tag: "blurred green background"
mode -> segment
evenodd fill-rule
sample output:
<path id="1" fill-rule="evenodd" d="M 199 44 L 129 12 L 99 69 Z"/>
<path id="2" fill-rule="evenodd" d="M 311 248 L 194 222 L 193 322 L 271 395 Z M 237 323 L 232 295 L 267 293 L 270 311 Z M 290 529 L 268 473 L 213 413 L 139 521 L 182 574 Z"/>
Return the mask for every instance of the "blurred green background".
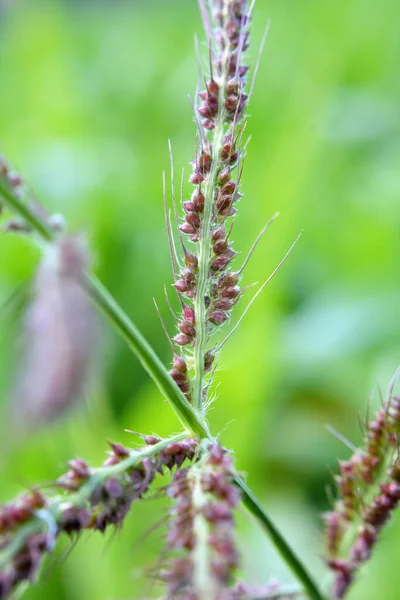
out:
<path id="1" fill-rule="evenodd" d="M 235 231 L 235 248 L 246 253 L 261 227 L 277 209 L 281 214 L 249 263 L 245 284 L 266 279 L 301 229 L 305 231 L 287 263 L 258 300 L 225 350 L 218 379 L 218 398 L 209 417 L 214 432 L 223 430 L 222 443 L 235 449 L 237 464 L 272 515 L 322 583 L 324 579 L 319 513 L 329 507 L 327 490 L 337 457 L 346 457 L 349 451 L 324 428 L 327 422 L 357 444 L 362 440 L 358 415 L 365 416 L 371 390 L 384 389 L 400 360 L 399 277 L 400 233 L 400 65 L 399 3 L 395 0 L 370 1 L 259 0 L 255 12 L 250 63 L 254 61 L 267 18 L 272 22 L 251 106 L 248 130 L 252 137 L 243 179 L 244 194 Z M 193 95 L 198 79 L 193 37 L 202 33 L 196 0 L 69 3 L 14 0 L 0 9 L 0 149 L 24 173 L 49 211 L 63 212 L 73 230 L 87 230 L 93 251 L 96 270 L 168 365 L 171 355 L 151 300 L 157 298 L 171 333 L 175 327 L 163 300 L 163 285 L 171 282 L 162 204 L 162 169 L 168 169 L 168 137 L 172 142 L 177 172 L 193 158 L 195 130 L 187 94 Z M 102 322 L 103 345 L 96 377 L 84 407 L 62 421 L 11 445 L 6 437 L 7 421 L 1 424 L 0 501 L 6 501 L 28 485 L 57 478 L 68 459 L 80 455 L 96 465 L 105 458 L 106 439 L 135 443 L 123 429 L 168 434 L 178 429 L 178 423 L 134 357 L 107 324 Z M 157 586 L 145 576 L 163 547 L 163 526 L 145 535 L 165 515 L 166 502 L 154 498 L 135 506 L 121 531 L 113 535 L 85 535 L 64 561 L 70 547 L 66 542 L 45 569 L 43 583 L 26 593 L 26 599 L 111 600 L 158 594 Z M 350 594 L 350 600 L 399 599 L 400 515 L 384 534 L 370 565 Z M 274 575 L 287 584 L 293 580 L 270 545 L 244 513 L 239 516 L 240 546 L 244 561 L 244 578 L 253 583 L 265 583 Z M 0 306 L 33 274 L 39 252 L 21 238 L 0 235 Z M 0 403 L 7 404 L 21 320 L 17 301 L 0 311 Z M 374 393 L 372 407 L 379 406 L 379 394 Z"/>

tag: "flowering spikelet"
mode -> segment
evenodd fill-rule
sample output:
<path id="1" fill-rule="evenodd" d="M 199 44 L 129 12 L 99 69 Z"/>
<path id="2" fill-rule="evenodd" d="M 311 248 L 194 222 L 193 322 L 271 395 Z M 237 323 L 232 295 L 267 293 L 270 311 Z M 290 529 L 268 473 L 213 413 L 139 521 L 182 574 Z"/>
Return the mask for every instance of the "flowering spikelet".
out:
<path id="1" fill-rule="evenodd" d="M 92 356 L 94 341 L 94 321 L 90 304 L 83 287 L 88 265 L 88 257 L 85 249 L 79 238 L 63 236 L 48 248 L 36 276 L 32 303 L 27 312 L 25 339 L 26 359 L 21 369 L 20 382 L 16 391 L 16 412 L 22 411 L 28 422 L 40 422 L 53 418 L 69 407 L 71 403 L 81 395 L 86 379 Z"/>
<path id="2" fill-rule="evenodd" d="M 239 501 L 239 490 L 231 483 L 234 472 L 231 458 L 224 449 L 215 443 L 205 454 L 200 461 L 192 466 L 177 472 L 169 489 L 169 496 L 175 500 L 175 505 L 171 512 L 168 542 L 170 549 L 177 552 L 178 556 L 171 560 L 168 571 L 161 576 L 168 582 L 168 599 L 223 600 L 232 576 L 238 562 L 238 558 L 233 539 L 233 510 Z"/>
<path id="3" fill-rule="evenodd" d="M 370 557 L 380 531 L 390 518 L 392 512 L 397 506 L 400 500 L 400 472 L 398 459 L 399 453 L 398 440 L 400 433 L 400 397 L 393 395 L 395 377 L 389 387 L 385 404 L 366 425 L 366 430 L 364 447 L 356 451 L 350 460 L 339 462 L 340 475 L 336 478 L 338 489 L 338 499 L 333 510 L 324 515 L 326 530 L 327 563 L 335 575 L 333 590 L 333 598 L 344 598 L 359 568 Z M 350 548 L 343 548 L 345 536 L 347 541 L 352 533 Z"/>
<path id="4" fill-rule="evenodd" d="M 246 0 L 211 0 L 209 4 L 214 28 L 206 29 L 209 36 L 210 54 L 210 72 L 204 90 L 199 92 L 196 109 L 199 134 L 197 154 L 192 163 L 193 171 L 189 181 L 195 186 L 191 198 L 183 201 L 184 222 L 179 229 L 195 244 L 191 252 L 184 246 L 184 265 L 174 286 L 183 300 L 182 316 L 178 323 L 179 332 L 173 340 L 182 350 L 182 363 L 185 370 L 172 368 L 171 375 L 188 399 L 198 408 L 203 410 L 207 395 L 206 374 L 211 370 L 215 357 L 214 349 L 207 347 L 212 332 L 231 318 L 230 314 L 241 293 L 238 286 L 240 274 L 229 270 L 231 261 L 236 255 L 229 240 L 230 230 L 226 221 L 236 213 L 236 204 L 242 195 L 239 190 L 242 154 L 240 144 L 243 132 L 243 118 L 247 100 L 244 88 L 247 68 L 242 61 L 244 53 L 248 47 L 249 17 Z M 208 23 L 208 11 L 201 3 L 203 15 Z M 191 368 L 190 376 L 182 375 L 188 368 L 189 364 Z"/>
<path id="5" fill-rule="evenodd" d="M 34 580 L 44 556 L 53 550 L 56 539 L 63 532 L 69 535 L 77 534 L 86 529 L 104 532 L 107 527 L 120 525 L 128 512 L 134 500 L 141 498 L 147 491 L 157 472 L 162 473 L 165 468 L 180 467 L 185 459 L 192 460 L 197 449 L 197 441 L 192 439 L 185 439 L 174 441 L 154 441 L 138 450 L 130 450 L 119 444 L 111 444 L 111 451 L 108 458 L 100 469 L 91 469 L 81 458 L 69 461 L 69 470 L 54 484 L 53 489 L 41 492 L 36 490 L 25 494 L 12 503 L 0 506 L 0 600 L 4 600 L 10 596 L 21 582 Z"/>

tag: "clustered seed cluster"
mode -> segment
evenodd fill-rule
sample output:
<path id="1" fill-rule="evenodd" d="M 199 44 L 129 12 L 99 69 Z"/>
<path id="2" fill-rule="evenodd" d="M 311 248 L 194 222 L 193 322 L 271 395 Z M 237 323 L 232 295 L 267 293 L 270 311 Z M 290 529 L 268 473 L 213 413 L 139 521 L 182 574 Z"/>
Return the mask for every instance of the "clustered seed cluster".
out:
<path id="1" fill-rule="evenodd" d="M 55 241 L 44 249 L 44 256 L 36 272 L 31 300 L 25 319 L 24 336 L 25 345 L 24 354 L 13 396 L 13 402 L 15 418 L 20 420 L 20 414 L 24 415 L 25 423 L 29 423 L 29 427 L 51 420 L 64 413 L 75 403 L 80 400 L 87 383 L 93 362 L 94 349 L 96 341 L 96 325 L 92 305 L 84 288 L 90 261 L 85 245 L 80 237 L 69 235 L 59 235 Z M 24 424 L 18 423 L 21 428 Z"/>
<path id="2" fill-rule="evenodd" d="M 178 323 L 179 333 L 173 338 L 177 346 L 185 347 L 186 356 L 182 352 L 180 368 L 176 367 L 176 357 L 170 374 L 188 399 L 192 400 L 192 378 L 188 372 L 187 365 L 191 348 L 201 343 L 204 374 L 209 372 L 215 359 L 215 354 L 212 349 L 205 349 L 205 345 L 214 329 L 230 319 L 231 311 L 240 296 L 239 280 L 240 274 L 229 271 L 230 264 L 236 254 L 229 240 L 231 229 L 227 224 L 227 219 L 235 215 L 237 202 L 242 196 L 239 190 L 242 153 L 240 146 L 243 133 L 243 119 L 247 98 L 244 92 L 245 78 L 248 67 L 242 64 L 242 57 L 248 46 L 248 32 L 249 18 L 246 1 L 213 2 L 210 17 L 215 26 L 208 31 L 210 47 L 210 76 L 203 91 L 199 91 L 199 102 L 196 109 L 199 134 L 197 155 L 192 163 L 193 171 L 189 181 L 196 187 L 190 199 L 183 201 L 184 220 L 179 230 L 194 243 L 194 252 L 189 252 L 183 243 L 185 265 L 181 270 L 174 285 L 182 301 L 182 316 Z M 207 392 L 204 386 L 203 395 Z"/>
<path id="3" fill-rule="evenodd" d="M 175 467 L 179 468 L 186 459 L 193 460 L 199 443 L 195 440 L 189 439 L 172 443 L 150 456 L 146 456 L 146 450 L 160 442 L 158 438 L 147 436 L 143 438 L 146 444 L 142 449 L 144 457 L 133 466 L 114 473 L 113 466 L 121 464 L 124 460 L 129 462 L 132 451 L 119 444 L 112 443 L 108 458 L 100 469 L 90 469 L 84 460 L 78 459 L 70 461 L 68 471 L 53 485 L 53 494 L 43 493 L 37 490 L 24 494 L 14 502 L 0 507 L 0 600 L 6 600 L 21 582 L 33 580 L 45 555 L 52 551 L 57 537 L 63 532 L 69 535 L 78 534 L 83 530 L 97 530 L 103 532 L 110 525 L 119 526 L 130 509 L 133 501 L 142 497 L 147 491 L 157 472 L 163 473 L 165 468 L 171 470 Z M 58 496 L 54 495 L 57 490 L 61 492 Z"/>
<path id="4" fill-rule="evenodd" d="M 287 600 L 302 597 L 302 593 L 281 593 L 277 585 L 257 587 L 233 582 L 239 560 L 234 538 L 234 511 L 241 498 L 230 453 L 212 439 L 184 439 L 185 433 L 171 441 L 143 435 L 145 445 L 138 451 L 113 442 L 107 459 L 99 469 L 91 469 L 83 459 L 70 460 L 68 470 L 46 491 L 35 489 L 0 507 L 0 600 L 9 598 L 21 583 L 34 580 L 44 557 L 51 552 L 60 533 L 75 536 L 84 530 L 104 532 L 109 526 L 120 527 L 133 502 L 147 493 L 157 474 L 175 471 L 171 484 L 166 489 L 174 504 L 170 516 L 167 545 L 172 556 L 158 575 L 167 587 L 167 600 Z M 195 409 L 189 412 L 199 420 L 204 418 L 211 371 L 221 344 L 210 346 L 211 335 L 231 317 L 231 312 L 242 293 L 239 283 L 247 258 L 239 271 L 230 268 L 236 253 L 230 240 L 237 203 L 241 198 L 240 183 L 245 151 L 242 144 L 248 96 L 244 92 L 248 68 L 242 61 L 248 46 L 250 15 L 247 0 L 208 0 L 199 0 L 209 44 L 210 71 L 194 107 L 199 139 L 189 182 L 195 187 L 189 200 L 182 197 L 183 220 L 178 229 L 183 252 L 183 263 L 176 269 L 174 238 L 169 231 L 175 278 L 174 284 L 182 307 L 176 336 L 171 377 Z M 90 320 L 86 302 L 87 258 L 76 237 L 51 234 L 63 230 L 63 221 L 46 213 L 20 177 L 0 156 L 0 191 L 11 207 L 29 207 L 30 221 L 47 241 L 51 260 L 43 262 L 38 272 L 35 297 L 30 310 L 31 333 L 25 385 L 19 390 L 30 422 L 58 415 L 82 390 L 83 368 L 92 339 L 82 325 Z M 400 397 L 390 396 L 387 404 L 368 425 L 364 449 L 339 465 L 338 487 L 339 498 L 334 510 L 326 515 L 327 562 L 335 575 L 333 598 L 343 598 L 359 566 L 369 557 L 378 535 L 400 500 L 400 467 L 397 459 L 400 428 Z M 360 523 L 348 556 L 341 557 L 342 540 L 350 525 Z M 3 230 L 31 233 L 30 225 L 22 221 L 8 221 Z M 389 464 L 386 480 L 378 484 L 378 476 Z M 386 460 L 392 449 L 392 460 Z"/>
<path id="5" fill-rule="evenodd" d="M 336 479 L 338 490 L 338 498 L 333 511 L 324 514 L 326 529 L 327 563 L 335 575 L 333 594 L 334 598 L 343 598 L 354 579 L 355 574 L 363 563 L 368 560 L 377 541 L 379 532 L 388 520 L 400 501 L 400 470 L 398 458 L 398 437 L 400 433 L 400 396 L 394 396 L 390 393 L 386 403 L 366 425 L 365 444 L 363 448 L 354 453 L 350 460 L 339 462 L 339 474 Z M 356 534 L 346 558 L 341 557 L 342 543 L 351 525 L 358 525 Z"/>
<path id="6" fill-rule="evenodd" d="M 107 458 L 99 469 L 91 469 L 83 459 L 71 460 L 67 471 L 45 492 L 35 489 L 24 494 L 12 503 L 0 506 L 0 600 L 8 600 L 21 582 L 34 581 L 44 557 L 51 553 L 60 534 L 75 536 L 84 530 L 104 532 L 108 526 L 120 526 L 135 500 L 140 499 L 145 495 L 157 474 L 176 469 L 172 482 L 168 488 L 168 495 L 175 502 L 170 514 L 168 547 L 175 555 L 160 573 L 160 578 L 168 584 L 166 600 L 199 600 L 206 597 L 210 600 L 281 600 L 299 598 L 298 594 L 279 593 L 279 585 L 255 586 L 240 583 L 232 586 L 233 575 L 238 565 L 238 556 L 234 542 L 234 510 L 240 499 L 240 492 L 233 482 L 236 473 L 228 451 L 215 442 L 203 450 L 196 439 L 185 439 L 167 444 L 155 436 L 143 436 L 145 445 L 137 450 L 131 450 L 118 443 L 111 443 Z M 181 468 L 185 460 L 191 463 L 188 467 Z"/>
<path id="7" fill-rule="evenodd" d="M 240 500 L 240 491 L 233 483 L 235 472 L 230 454 L 218 444 L 214 442 L 196 463 L 176 472 L 168 490 L 168 496 L 174 500 L 174 505 L 170 512 L 168 539 L 168 547 L 175 555 L 160 574 L 161 578 L 168 584 L 168 593 L 165 600 L 199 600 L 205 598 L 209 600 L 281 600 L 299 598 L 298 594 L 286 594 L 279 591 L 279 585 L 275 583 L 265 586 L 252 586 L 240 582 L 232 586 L 233 577 L 239 563 L 239 558 L 234 541 L 234 511 Z"/>
<path id="8" fill-rule="evenodd" d="M 233 540 L 234 521 L 233 510 L 239 501 L 239 492 L 232 482 L 233 472 L 232 459 L 222 447 L 214 444 L 199 463 L 175 473 L 173 481 L 169 488 L 168 495 L 175 500 L 175 505 L 171 511 L 168 540 L 169 548 L 181 554 L 170 561 L 169 568 L 163 576 L 168 583 L 169 591 L 168 600 L 178 600 L 198 599 L 193 585 L 198 557 L 203 551 L 207 556 L 207 564 L 210 589 L 215 590 L 213 600 L 227 597 L 224 591 L 230 582 L 232 574 L 238 563 L 238 559 Z M 200 519 L 206 532 L 206 539 L 200 539 L 198 532 L 198 523 Z"/>
<path id="9" fill-rule="evenodd" d="M 113 442 L 108 457 L 100 469 L 91 469 L 83 459 L 70 460 L 68 470 L 46 491 L 35 490 L 0 508 L 0 600 L 8 599 L 20 584 L 34 579 L 45 556 L 51 552 L 60 533 L 75 536 L 84 530 L 104 531 L 110 526 L 120 526 L 135 500 L 145 496 L 157 473 L 177 469 L 167 492 L 173 501 L 167 544 L 173 555 L 160 575 L 167 585 L 167 600 L 264 600 L 285 598 L 274 586 L 257 588 L 232 581 L 240 560 L 234 542 L 234 510 L 240 499 L 239 488 L 234 485 L 235 472 L 230 454 L 215 442 L 191 439 L 167 443 L 154 436 L 145 436 L 142 451 L 132 450 Z M 232 271 L 231 264 L 236 255 L 230 240 L 232 221 L 242 195 L 239 189 L 244 155 L 242 144 L 247 96 L 243 91 L 248 67 L 243 64 L 243 56 L 248 47 L 250 17 L 246 0 L 210 0 L 208 11 L 201 0 L 210 50 L 210 70 L 203 90 L 199 92 L 195 112 L 198 129 L 198 142 L 190 179 L 194 189 L 190 199 L 182 198 L 183 221 L 178 229 L 183 251 L 183 263 L 174 283 L 182 308 L 178 324 L 171 376 L 185 396 L 202 413 L 207 399 L 208 375 L 212 370 L 217 350 L 209 344 L 211 334 L 230 319 L 232 309 L 241 295 L 239 284 L 241 271 Z M 18 392 L 31 422 L 55 417 L 81 395 L 88 352 L 94 344 L 86 326 L 90 319 L 86 295 L 88 261 L 85 251 L 77 237 L 61 234 L 52 236 L 50 229 L 58 233 L 63 222 L 49 217 L 18 174 L 0 158 L 0 184 L 5 184 L 6 192 L 21 201 L 48 231 L 45 259 L 39 267 L 33 298 L 27 320 L 29 352 Z M 4 226 L 9 230 L 30 233 L 30 227 L 24 222 L 11 221 Z M 186 460 L 192 464 L 181 469 Z"/>

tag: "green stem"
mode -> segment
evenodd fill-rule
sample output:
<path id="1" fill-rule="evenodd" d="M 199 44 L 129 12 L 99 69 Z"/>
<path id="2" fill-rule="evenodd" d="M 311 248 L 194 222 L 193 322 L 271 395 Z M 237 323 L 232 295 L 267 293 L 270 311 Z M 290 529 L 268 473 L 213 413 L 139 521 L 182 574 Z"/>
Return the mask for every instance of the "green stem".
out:
<path id="1" fill-rule="evenodd" d="M 272 522 L 264 510 L 259 501 L 241 478 L 235 478 L 235 484 L 242 490 L 242 499 L 244 504 L 251 514 L 254 516 L 265 531 L 279 553 L 296 578 L 302 585 L 310 600 L 326 600 L 320 591 L 305 567 L 287 543 L 282 535 Z"/>
<path id="2" fill-rule="evenodd" d="M 87 481 L 82 486 L 79 491 L 68 494 L 63 494 L 55 496 L 47 502 L 46 507 L 37 511 L 30 521 L 20 527 L 9 544 L 4 548 L 0 550 L 0 568 L 4 569 L 11 563 L 12 559 L 21 549 L 29 536 L 44 530 L 48 527 L 49 522 L 54 522 L 55 527 L 62 513 L 62 507 L 71 506 L 83 506 L 87 502 L 95 488 L 106 479 L 113 476 L 124 472 L 128 472 L 131 468 L 141 464 L 144 458 L 155 456 L 163 451 L 167 447 L 172 444 L 182 441 L 188 437 L 187 433 L 181 433 L 144 449 L 133 449 L 127 458 L 114 465 L 99 468 L 94 470 Z M 45 514 L 49 516 L 47 520 L 43 518 Z"/>
<path id="3" fill-rule="evenodd" d="M 196 330 L 194 357 L 193 403 L 196 409 L 204 414 L 203 390 L 205 377 L 204 360 L 208 338 L 207 325 L 207 309 L 206 305 L 207 289 L 209 284 L 210 264 L 212 245 L 212 234 L 211 229 L 214 212 L 214 203 L 218 174 L 221 166 L 220 157 L 225 130 L 225 92 L 227 77 L 226 67 L 218 82 L 220 91 L 219 100 L 217 125 L 215 129 L 211 144 L 212 152 L 212 161 L 208 179 L 205 190 L 205 200 L 204 213 L 201 228 L 201 235 L 199 244 L 197 289 L 195 300 Z M 223 61 L 226 65 L 229 46 L 228 40 Z M 227 5 L 224 5 L 224 11 L 227 15 Z"/>
<path id="4" fill-rule="evenodd" d="M 30 225 L 32 229 L 38 233 L 43 240 L 50 242 L 54 240 L 56 236 L 55 232 L 51 229 L 47 223 L 39 216 L 25 203 L 16 197 L 0 179 L 0 195 L 11 210 L 20 216 L 26 223 Z"/>
<path id="5" fill-rule="evenodd" d="M 89 276 L 86 283 L 87 291 L 94 302 L 110 320 L 125 340 L 144 368 L 156 384 L 177 415 L 182 424 L 198 438 L 210 438 L 210 433 L 205 422 L 192 407 L 175 383 L 156 353 L 132 321 L 98 279 L 93 276 Z"/>
<path id="6" fill-rule="evenodd" d="M 182 424 L 198 438 L 211 437 L 206 423 L 199 416 L 173 381 L 165 367 L 153 349 L 128 316 L 95 276 L 91 275 L 86 278 L 84 285 L 89 295 L 94 302 L 110 320 L 125 340 L 172 407 Z M 9 207 L 13 211 L 23 218 L 40 237 L 47 242 L 56 240 L 56 234 L 51 229 L 31 208 L 16 197 L 0 182 L 0 195 Z"/>
<path id="7" fill-rule="evenodd" d="M 189 476 L 192 481 L 192 489 L 193 523 L 194 544 L 193 551 L 193 577 L 194 591 L 199 600 L 216 600 L 218 593 L 216 586 L 215 579 L 212 575 L 211 566 L 210 545 L 209 541 L 211 533 L 210 529 L 210 525 L 204 515 L 204 508 L 207 503 L 207 497 L 202 486 L 202 469 L 196 465 L 191 470 Z"/>
<path id="8" fill-rule="evenodd" d="M 109 319 L 127 343 L 161 391 L 174 410 L 182 424 L 197 437 L 212 439 L 206 424 L 198 415 L 175 384 L 164 366 L 152 348 L 127 315 L 103 286 L 95 277 L 91 276 L 86 279 L 85 288 L 93 301 Z M 241 479 L 237 479 L 236 483 L 242 490 L 244 503 L 248 509 L 256 518 L 274 544 L 278 552 L 307 592 L 311 600 L 324 600 L 317 587 L 304 567 L 265 513 L 259 502 Z M 47 242 L 55 241 L 56 233 L 27 205 L 14 196 L 0 181 L 0 195 L 11 210 L 23 218 L 40 237 Z"/>
<path id="9" fill-rule="evenodd" d="M 212 163 L 205 191 L 205 200 L 204 213 L 201 228 L 201 236 L 199 244 L 197 290 L 194 304 L 196 319 L 196 331 L 194 353 L 194 371 L 193 394 L 193 403 L 195 407 L 200 413 L 204 413 L 203 392 L 205 375 L 204 366 L 204 359 L 208 337 L 207 328 L 207 311 L 206 304 L 207 290 L 209 283 L 210 256 L 211 254 L 211 224 L 213 216 L 214 202 L 214 198 L 219 167 L 219 156 L 222 144 L 223 134 L 223 124 L 222 122 L 215 132 L 212 144 Z"/>
<path id="10" fill-rule="evenodd" d="M 163 440 L 145 449 L 132 449 L 127 457 L 114 465 L 97 468 L 91 475 L 87 482 L 83 485 L 77 494 L 80 502 L 82 502 L 88 498 L 95 487 L 107 478 L 116 475 L 126 472 L 135 466 L 140 464 L 144 458 L 153 457 L 160 453 L 166 448 L 171 445 L 182 441 L 188 438 L 188 433 L 184 432 L 172 437 Z"/>

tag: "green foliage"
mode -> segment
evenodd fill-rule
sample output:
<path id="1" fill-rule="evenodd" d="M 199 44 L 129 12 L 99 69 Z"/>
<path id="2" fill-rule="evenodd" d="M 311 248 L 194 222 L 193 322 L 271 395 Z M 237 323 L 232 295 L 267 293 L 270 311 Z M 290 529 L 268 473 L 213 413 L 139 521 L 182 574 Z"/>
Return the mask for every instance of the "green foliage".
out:
<path id="1" fill-rule="evenodd" d="M 337 456 L 345 457 L 349 452 L 323 428 L 328 422 L 358 444 L 361 436 L 356 413 L 366 414 L 369 390 L 388 381 L 399 361 L 398 282 L 400 199 L 397 59 L 399 7 L 391 0 L 368 7 L 360 0 L 328 4 L 310 0 L 299 3 L 271 0 L 257 5 L 253 41 L 261 38 L 263 18 L 271 17 L 271 27 L 252 103 L 249 130 L 252 136 L 245 172 L 240 218 L 235 228 L 235 247 L 246 253 L 258 231 L 277 209 L 281 214 L 249 264 L 246 281 L 262 280 L 270 273 L 302 227 L 305 231 L 291 258 L 254 307 L 225 350 L 216 407 L 210 414 L 213 432 L 232 421 L 222 436 L 223 443 L 236 448 L 238 467 L 250 472 L 250 482 L 315 572 L 320 573 L 317 512 L 328 507 L 324 486 Z M 73 229 L 88 229 L 99 275 L 167 363 L 170 353 L 153 307 L 152 296 L 157 298 L 172 333 L 174 325 L 163 302 L 163 284 L 171 282 L 163 217 L 161 171 L 168 166 L 167 138 L 172 141 L 177 169 L 193 156 L 194 127 L 185 93 L 193 94 L 196 86 L 192 31 L 200 31 L 196 1 L 74 5 L 39 1 L 14 3 L 0 14 L 0 128 L 1 148 L 26 176 L 50 211 L 64 212 Z M 96 463 L 102 459 L 105 438 L 128 441 L 124 428 L 168 435 L 178 424 L 145 372 L 114 333 L 105 328 L 106 351 L 85 408 L 65 421 L 16 443 L 3 428 L 0 501 L 9 499 L 25 485 L 58 477 L 67 459 L 76 454 Z M 63 600 L 139 597 L 147 593 L 140 570 L 160 547 L 157 530 L 143 545 L 138 540 L 163 514 L 163 500 L 153 500 L 136 507 L 121 532 L 106 545 L 99 534 L 81 540 L 62 567 L 51 564 L 46 582 L 25 595 L 32 600 L 44 594 Z M 350 600 L 397 599 L 396 537 L 399 524 L 388 529 L 365 576 L 349 595 Z M 32 274 L 36 256 L 26 243 L 14 238 L 0 237 L 0 305 Z M 248 578 L 262 583 L 275 574 L 290 582 L 271 549 L 251 523 L 242 520 L 243 546 Z M 0 383 L 4 406 L 12 376 L 11 343 L 17 336 L 20 319 L 17 300 L 0 312 Z"/>

